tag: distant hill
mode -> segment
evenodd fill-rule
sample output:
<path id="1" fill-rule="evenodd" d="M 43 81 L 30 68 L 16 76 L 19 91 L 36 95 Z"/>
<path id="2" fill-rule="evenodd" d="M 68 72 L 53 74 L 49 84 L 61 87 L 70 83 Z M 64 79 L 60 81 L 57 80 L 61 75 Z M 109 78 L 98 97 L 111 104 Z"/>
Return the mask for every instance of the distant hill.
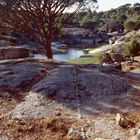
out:
<path id="1" fill-rule="evenodd" d="M 140 16 L 140 3 L 135 3 L 134 5 L 128 4 L 123 5 L 115 9 L 113 9 L 103 12 L 99 12 L 93 11 L 90 9 L 87 10 L 87 12 L 80 12 L 74 15 L 73 17 L 66 21 L 66 24 L 68 24 L 82 27 L 87 28 L 88 28 L 95 31 L 96 32 L 106 32 L 123 31 L 124 29 L 124 22 L 129 19 L 139 16 Z M 67 12 L 66 15 L 68 14 Z"/>

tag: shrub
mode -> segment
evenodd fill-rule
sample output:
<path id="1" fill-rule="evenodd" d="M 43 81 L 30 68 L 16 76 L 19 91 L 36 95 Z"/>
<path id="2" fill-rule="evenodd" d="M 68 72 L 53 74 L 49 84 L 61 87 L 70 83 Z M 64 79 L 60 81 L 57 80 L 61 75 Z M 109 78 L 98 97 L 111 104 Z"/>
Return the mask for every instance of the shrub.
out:
<path id="1" fill-rule="evenodd" d="M 136 30 L 140 29 L 140 17 L 136 17 L 136 18 L 129 20 L 127 20 L 124 24 L 125 29 L 128 31 Z"/>
<path id="2" fill-rule="evenodd" d="M 131 42 L 126 44 L 125 47 L 125 51 L 126 55 L 132 56 L 133 57 L 137 55 L 138 55 L 138 54 L 140 51 L 140 43 L 135 39 L 134 38 Z"/>

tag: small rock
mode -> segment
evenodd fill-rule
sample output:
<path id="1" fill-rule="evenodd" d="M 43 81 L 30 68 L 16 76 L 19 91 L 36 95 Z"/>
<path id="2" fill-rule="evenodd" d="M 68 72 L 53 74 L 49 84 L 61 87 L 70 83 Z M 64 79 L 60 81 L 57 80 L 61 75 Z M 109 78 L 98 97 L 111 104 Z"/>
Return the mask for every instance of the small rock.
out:
<path id="1" fill-rule="evenodd" d="M 89 128 L 86 133 L 86 137 L 89 138 L 91 137 L 96 133 L 92 132 L 92 128 Z"/>
<path id="2" fill-rule="evenodd" d="M 86 134 L 83 130 L 81 131 L 75 130 L 72 128 L 70 128 L 68 132 L 67 137 L 72 138 L 70 139 L 74 139 L 77 138 L 75 139 L 81 140 L 86 139 Z"/>
<path id="3" fill-rule="evenodd" d="M 116 124 L 119 125 L 124 128 L 129 128 L 134 126 L 135 124 L 131 121 L 127 120 L 124 116 L 118 113 L 117 112 L 116 119 Z"/>
<path id="4" fill-rule="evenodd" d="M 57 116 L 61 116 L 61 111 L 60 113 L 59 111 L 54 114 Z"/>

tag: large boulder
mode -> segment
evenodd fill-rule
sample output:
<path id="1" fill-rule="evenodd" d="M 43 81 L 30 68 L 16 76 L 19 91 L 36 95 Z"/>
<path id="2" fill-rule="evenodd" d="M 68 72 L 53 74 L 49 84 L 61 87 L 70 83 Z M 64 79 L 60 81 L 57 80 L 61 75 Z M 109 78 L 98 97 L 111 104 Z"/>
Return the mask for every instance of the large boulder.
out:
<path id="1" fill-rule="evenodd" d="M 54 69 L 43 79 L 32 87 L 32 89 L 26 97 L 24 101 L 18 105 L 11 111 L 10 111 L 9 115 L 14 118 L 46 118 L 52 115 L 54 115 L 57 110 L 61 109 L 64 115 L 66 113 L 65 108 L 70 109 L 70 116 L 74 115 L 79 114 L 78 109 L 84 115 L 90 114 L 95 115 L 95 114 L 108 111 L 107 107 L 103 105 L 110 103 L 108 102 L 116 97 L 120 97 L 124 96 L 124 94 L 129 88 L 128 84 L 124 79 L 119 76 L 110 74 L 111 68 L 107 68 L 102 66 L 84 67 L 79 67 L 75 68 L 75 66 L 68 65 L 64 65 Z M 55 102 L 49 102 L 53 100 Z"/>
<path id="2" fill-rule="evenodd" d="M 0 60 L 12 59 L 25 58 L 30 56 L 29 50 L 25 48 L 19 47 L 3 47 L 5 48 L 0 48 Z"/>

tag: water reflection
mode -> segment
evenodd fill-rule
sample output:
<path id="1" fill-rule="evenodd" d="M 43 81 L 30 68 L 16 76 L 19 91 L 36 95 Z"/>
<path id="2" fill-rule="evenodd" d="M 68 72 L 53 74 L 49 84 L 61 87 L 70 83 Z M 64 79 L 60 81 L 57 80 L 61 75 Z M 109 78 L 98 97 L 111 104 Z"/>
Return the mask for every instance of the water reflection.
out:
<path id="1" fill-rule="evenodd" d="M 86 53 L 82 50 L 78 49 L 69 49 L 68 53 L 64 54 L 54 54 L 53 57 L 55 60 L 62 61 L 68 60 L 76 58 L 78 58 Z M 47 57 L 45 55 L 41 54 L 36 54 L 35 53 L 34 58 L 40 59 L 44 59 Z"/>

